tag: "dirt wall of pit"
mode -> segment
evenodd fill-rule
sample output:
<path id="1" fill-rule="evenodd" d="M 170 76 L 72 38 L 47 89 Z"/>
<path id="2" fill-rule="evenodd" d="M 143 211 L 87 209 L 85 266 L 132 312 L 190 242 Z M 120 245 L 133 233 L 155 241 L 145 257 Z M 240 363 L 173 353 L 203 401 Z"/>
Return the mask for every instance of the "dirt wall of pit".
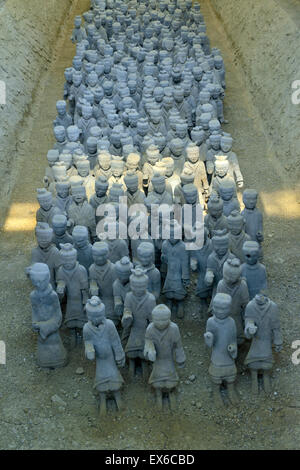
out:
<path id="1" fill-rule="evenodd" d="M 222 22 L 229 38 L 233 45 L 236 57 L 242 64 L 247 82 L 246 86 L 250 89 L 255 104 L 262 118 L 265 131 L 276 155 L 282 164 L 282 171 L 288 172 L 292 181 L 296 182 L 300 175 L 300 152 L 299 148 L 300 134 L 300 104 L 296 105 L 292 104 L 292 83 L 296 80 L 300 80 L 300 56 L 299 9 L 289 9 L 292 1 L 284 0 L 209 0 L 212 7 Z"/>
<path id="2" fill-rule="evenodd" d="M 41 78 L 50 63 L 56 41 L 61 27 L 67 15 L 74 0 L 28 0 L 24 1 L 18 0 L 0 1 L 0 80 L 6 82 L 6 105 L 0 105 L 0 191 L 1 207 L 8 197 L 15 179 L 14 165 L 18 157 L 19 137 L 20 124 L 28 115 L 33 97 L 38 87 Z M 34 155 L 30 163 L 34 165 Z"/>

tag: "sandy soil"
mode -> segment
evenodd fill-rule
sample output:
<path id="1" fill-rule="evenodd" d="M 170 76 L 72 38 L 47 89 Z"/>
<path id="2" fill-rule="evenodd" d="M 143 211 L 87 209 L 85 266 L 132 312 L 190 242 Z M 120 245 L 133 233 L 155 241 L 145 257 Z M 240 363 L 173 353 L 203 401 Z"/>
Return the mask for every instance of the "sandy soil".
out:
<path id="1" fill-rule="evenodd" d="M 246 351 L 243 351 L 238 365 L 239 373 L 237 386 L 240 396 L 240 405 L 236 408 L 226 408 L 221 412 L 215 412 L 211 401 L 209 379 L 207 375 L 209 357 L 203 343 L 205 320 L 196 318 L 197 302 L 191 291 L 185 310 L 186 318 L 179 322 L 187 355 L 187 367 L 179 371 L 181 380 L 178 392 L 178 409 L 174 412 L 155 413 L 153 393 L 139 378 L 131 382 L 125 369 L 123 373 L 126 383 L 123 394 L 126 409 L 120 415 L 111 410 L 107 418 L 99 420 L 92 391 L 94 364 L 87 363 L 80 348 L 71 355 L 69 365 L 62 370 L 46 372 L 37 367 L 35 361 L 36 338 L 31 329 L 31 311 L 29 301 L 30 285 L 24 275 L 24 267 L 29 264 L 31 247 L 35 244 L 33 231 L 36 206 L 35 190 L 40 184 L 44 171 L 46 153 L 52 142 L 51 124 L 55 114 L 55 102 L 61 96 L 64 68 L 69 65 L 74 54 L 74 48 L 69 40 L 73 19 L 67 23 L 54 61 L 32 109 L 30 119 L 32 124 L 23 136 L 24 143 L 20 142 L 20 164 L 17 180 L 1 235 L 2 254 L 0 264 L 0 311 L 1 327 L 0 338 L 7 344 L 7 366 L 0 366 L 0 448 L 41 449 L 233 449 L 294 449 L 299 448 L 300 428 L 299 367 L 291 363 L 291 342 L 300 338 L 299 303 L 299 234 L 299 195 L 290 189 L 288 175 L 284 173 L 274 151 L 273 143 L 265 130 L 261 116 L 255 107 L 240 62 L 220 23 L 205 0 L 202 7 L 212 44 L 221 48 L 227 67 L 226 117 L 230 123 L 225 128 L 235 136 L 235 150 L 239 158 L 247 187 L 256 187 L 261 193 L 261 204 L 265 219 L 265 260 L 268 270 L 271 297 L 279 304 L 284 338 L 284 351 L 276 356 L 276 365 L 273 372 L 273 392 L 270 398 L 260 395 L 257 400 L 250 397 L 250 379 L 242 364 Z M 86 1 L 73 11 L 73 16 L 86 9 Z M 54 403 L 51 399 L 56 393 L 64 403 Z M 77 367 L 83 367 L 84 375 L 75 374 Z M 188 379 L 194 373 L 195 381 Z"/>

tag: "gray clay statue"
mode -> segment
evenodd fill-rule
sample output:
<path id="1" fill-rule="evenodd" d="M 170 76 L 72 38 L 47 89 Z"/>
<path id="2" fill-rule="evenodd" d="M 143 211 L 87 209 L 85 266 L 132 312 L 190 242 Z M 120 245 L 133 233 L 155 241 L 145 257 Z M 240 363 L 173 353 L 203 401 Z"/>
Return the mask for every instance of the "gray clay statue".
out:
<path id="1" fill-rule="evenodd" d="M 220 144 L 221 148 L 221 154 L 227 157 L 229 164 L 230 167 L 229 172 L 236 182 L 238 188 L 242 188 L 244 183 L 237 156 L 232 150 L 232 148 L 233 140 L 231 136 L 227 134 L 228 135 L 223 135 L 221 138 Z"/>
<path id="2" fill-rule="evenodd" d="M 83 157 L 79 159 L 78 160 L 76 165 L 77 167 L 78 175 L 83 179 L 82 186 L 85 187 L 87 200 L 89 201 L 91 197 L 95 192 L 95 177 L 91 174 L 90 167 L 90 161 Z"/>
<path id="3" fill-rule="evenodd" d="M 184 165 L 185 161 L 184 148 L 184 143 L 181 139 L 177 138 L 175 138 L 170 141 L 169 145 L 170 151 L 170 156 L 173 158 L 174 162 L 174 170 L 175 174 L 180 175 L 182 172 Z"/>
<path id="4" fill-rule="evenodd" d="M 166 305 L 160 304 L 155 307 L 152 312 L 152 321 L 146 331 L 145 338 L 144 357 L 153 363 L 153 368 L 149 380 L 149 384 L 155 389 L 157 406 L 162 410 L 163 402 L 163 392 L 167 392 L 171 409 L 176 409 L 176 404 L 174 392 L 179 381 L 178 375 L 176 371 L 175 364 L 177 363 L 179 368 L 184 367 L 186 358 L 184 350 L 181 341 L 180 331 L 177 325 L 171 321 L 171 311 Z"/>
<path id="5" fill-rule="evenodd" d="M 245 311 L 245 336 L 252 340 L 250 348 L 245 360 L 245 365 L 247 365 L 251 372 L 252 390 L 252 394 L 257 394 L 259 389 L 258 374 L 263 374 L 263 386 L 265 393 L 269 394 L 271 391 L 271 382 L 270 375 L 274 360 L 272 350 L 272 345 L 274 344 L 276 352 L 281 352 L 283 341 L 280 324 L 278 309 L 277 305 L 267 297 L 263 292 L 255 296 L 248 304 Z"/>
<path id="6" fill-rule="evenodd" d="M 170 157 L 163 157 L 161 161 L 164 165 L 166 169 L 165 173 L 166 181 L 166 188 L 170 187 L 172 192 L 172 196 L 174 196 L 175 187 L 180 184 L 180 179 L 179 175 L 175 174 L 174 171 L 174 160 Z"/>
<path id="7" fill-rule="evenodd" d="M 241 278 L 242 269 L 240 260 L 237 258 L 229 259 L 223 264 L 223 279 L 220 280 L 217 287 L 217 293 L 224 293 L 230 295 L 232 299 L 231 316 L 235 321 L 237 332 L 237 340 L 238 344 L 242 344 L 244 341 L 244 319 L 245 309 L 249 301 L 249 294 L 247 284 L 245 280 Z"/>
<path id="8" fill-rule="evenodd" d="M 223 267 L 225 262 L 230 258 L 235 258 L 232 254 L 229 249 L 229 237 L 226 229 L 215 231 L 212 239 L 212 243 L 213 251 L 209 256 L 207 262 L 207 268 L 204 280 L 207 286 L 212 288 L 212 297 L 214 297 L 218 283 L 222 279 L 223 275 Z"/>
<path id="9" fill-rule="evenodd" d="M 154 244 L 146 242 L 143 242 L 138 245 L 137 252 L 138 262 L 137 267 L 140 266 L 148 277 L 149 279 L 147 290 L 152 293 L 157 301 L 160 295 L 161 287 L 161 276 L 159 270 L 156 268 L 154 263 L 155 255 Z"/>
<path id="10" fill-rule="evenodd" d="M 219 195 L 219 188 L 221 184 L 225 181 L 229 181 L 235 184 L 234 180 L 229 171 L 230 165 L 229 167 L 229 162 L 227 158 L 227 156 L 223 156 L 221 155 L 216 157 L 215 164 L 215 169 L 214 173 L 212 177 L 211 186 L 211 191 L 216 191 Z"/>
<path id="11" fill-rule="evenodd" d="M 205 343 L 212 351 L 211 356 L 211 360 L 209 368 L 209 373 L 213 388 L 214 405 L 217 407 L 225 405 L 224 404 L 221 394 L 220 386 L 224 383 L 227 385 L 228 398 L 233 405 L 237 402 L 237 396 L 234 387 L 234 383 L 236 380 L 237 371 L 235 361 L 237 354 L 237 337 L 235 321 L 230 315 L 232 303 L 231 296 L 224 293 L 217 293 L 213 300 L 213 316 L 207 320 L 206 331 L 204 335 Z"/>
<path id="12" fill-rule="evenodd" d="M 158 147 L 153 144 L 148 147 L 146 151 L 146 155 L 147 161 L 144 163 L 142 171 L 143 175 L 143 187 L 147 189 L 152 178 L 154 172 L 154 168 L 155 164 L 159 161 L 160 156 Z"/>
<path id="13" fill-rule="evenodd" d="M 89 204 L 94 208 L 95 212 L 96 222 L 97 225 L 100 219 L 101 221 L 101 216 L 97 215 L 97 208 L 103 204 L 107 204 L 108 202 L 108 183 L 107 178 L 103 175 L 99 175 L 95 182 L 95 194 L 92 195 L 89 201 Z"/>
<path id="14" fill-rule="evenodd" d="M 244 231 L 244 227 L 245 223 L 243 216 L 237 210 L 233 210 L 227 218 L 228 227 L 229 233 L 229 248 L 233 255 L 235 255 L 241 262 L 245 262 L 243 250 L 243 246 L 246 241 L 250 241 L 250 236 Z"/>
<path id="15" fill-rule="evenodd" d="M 89 238 L 88 229 L 84 226 L 76 225 L 73 230 L 72 235 L 74 248 L 77 250 L 77 260 L 80 265 L 84 266 L 88 273 L 90 267 L 93 262 L 92 250 L 92 246 L 89 242 Z"/>
<path id="16" fill-rule="evenodd" d="M 209 231 L 210 237 L 214 236 L 213 235 L 214 231 L 221 230 L 227 230 L 228 226 L 227 218 L 223 215 L 223 202 L 217 193 L 213 192 L 211 195 L 207 204 L 207 214 L 204 219 L 205 226 Z"/>
<path id="17" fill-rule="evenodd" d="M 141 191 L 143 187 L 143 174 L 141 170 L 139 169 L 140 167 L 140 155 L 137 153 L 132 152 L 128 154 L 126 161 L 126 170 L 125 175 L 130 172 L 133 173 L 137 174 L 138 178 L 138 187 Z"/>
<path id="18" fill-rule="evenodd" d="M 167 190 L 166 185 L 166 177 L 158 172 L 154 172 L 152 178 L 151 177 L 151 182 L 153 189 L 154 190 L 149 192 L 149 197 L 153 197 L 157 200 L 159 205 L 165 204 L 172 205 L 173 201 L 173 198 L 171 193 Z"/>
<path id="19" fill-rule="evenodd" d="M 256 294 L 258 294 L 263 290 L 267 289 L 267 277 L 266 270 L 265 266 L 258 261 L 260 257 L 260 248 L 259 244 L 255 241 L 246 241 L 243 246 L 243 251 L 245 259 L 245 262 L 242 266 L 242 275 L 246 280 L 249 292 L 250 300 L 254 298 Z"/>
<path id="20" fill-rule="evenodd" d="M 183 300 L 186 295 L 186 288 L 189 284 L 190 280 L 189 263 L 189 256 L 185 246 L 185 243 L 178 237 L 180 228 L 175 220 L 171 221 L 170 234 L 170 238 L 162 243 L 161 261 L 167 265 L 167 273 L 162 292 L 165 296 L 175 318 L 184 318 Z"/>
<path id="21" fill-rule="evenodd" d="M 186 148 L 187 161 L 185 163 L 184 167 L 191 169 L 194 174 L 194 183 L 198 190 L 199 194 L 203 194 L 203 199 L 205 202 L 208 198 L 209 187 L 204 163 L 201 161 L 199 147 L 194 144 L 195 143 L 190 143 Z"/>
<path id="22" fill-rule="evenodd" d="M 50 280 L 51 284 L 54 289 L 56 288 L 57 272 L 62 263 L 61 262 L 60 256 L 58 248 L 54 245 L 53 240 L 53 229 L 47 224 L 42 222 L 38 222 L 35 230 L 38 246 L 32 249 L 31 260 L 31 264 L 38 263 L 43 263 L 47 265 L 49 269 L 50 275 Z M 26 269 L 27 274 L 30 274 L 31 267 Z"/>
<path id="23" fill-rule="evenodd" d="M 118 410 L 122 409 L 122 403 L 120 391 L 124 381 L 120 373 L 118 368 L 125 366 L 125 356 L 118 333 L 114 324 L 111 320 L 106 318 L 105 311 L 105 306 L 97 296 L 94 296 L 86 302 L 86 310 L 88 321 L 83 328 L 83 336 L 85 348 L 85 355 L 88 360 L 96 360 L 96 373 L 94 385 L 94 389 L 100 400 L 100 415 L 104 415 L 107 410 L 107 402 L 106 404 L 107 395 L 111 392 L 113 396 Z"/>
<path id="24" fill-rule="evenodd" d="M 117 156 L 115 156 L 112 160 L 111 164 L 112 174 L 108 180 L 109 186 L 110 189 L 114 183 L 116 183 L 122 185 L 123 190 L 126 191 L 126 186 L 124 182 L 124 177 L 123 173 L 124 173 L 125 164 L 121 157 L 117 158 Z"/>
<path id="25" fill-rule="evenodd" d="M 67 354 L 62 342 L 59 331 L 62 321 L 62 315 L 59 300 L 57 295 L 50 283 L 50 274 L 48 266 L 43 263 L 35 263 L 31 268 L 29 273 L 31 281 L 35 289 L 31 293 L 30 297 L 32 309 L 32 328 L 34 332 L 38 333 L 37 358 L 37 362 L 40 367 L 53 369 L 64 366 L 67 362 Z"/>
<path id="26" fill-rule="evenodd" d="M 128 171 L 125 175 L 124 177 L 124 181 L 127 189 L 125 193 L 125 195 L 127 198 L 127 204 L 128 208 L 135 204 L 143 204 L 145 196 L 144 192 L 139 189 L 139 181 L 138 174 L 133 172 Z"/>
<path id="27" fill-rule="evenodd" d="M 36 211 L 36 222 L 44 222 L 52 226 L 52 220 L 55 214 L 60 214 L 61 212 L 58 207 L 56 207 L 54 203 L 52 194 L 44 188 L 38 188 L 37 191 L 37 199 L 41 207 Z"/>
<path id="28" fill-rule="evenodd" d="M 185 198 L 183 192 L 183 186 L 189 184 L 193 184 L 194 182 L 194 173 L 191 169 L 184 167 L 182 172 L 180 175 L 180 184 L 177 184 L 174 189 L 174 203 L 177 204 L 184 205 L 185 203 Z"/>
<path id="29" fill-rule="evenodd" d="M 257 191 L 253 189 L 248 189 L 243 192 L 243 202 L 245 206 L 244 211 L 243 209 L 242 214 L 245 220 L 245 232 L 252 238 L 250 239 L 257 242 L 260 244 L 264 241 L 263 232 L 263 217 L 261 211 L 256 207 L 258 195 Z"/>
<path id="30" fill-rule="evenodd" d="M 218 189 L 219 195 L 221 198 L 223 202 L 223 215 L 227 217 L 231 214 L 232 211 L 236 211 L 240 212 L 240 205 L 236 196 L 236 186 L 234 182 L 230 180 L 225 180 L 220 183 Z"/>
<path id="31" fill-rule="evenodd" d="M 131 291 L 126 295 L 124 305 L 124 313 L 122 319 L 122 324 L 123 328 L 129 331 L 128 340 L 125 349 L 126 355 L 129 360 L 129 370 L 131 375 L 134 376 L 136 371 L 136 361 L 138 358 L 141 362 L 143 377 L 145 378 L 148 372 L 144 354 L 145 338 L 145 333 L 148 325 L 152 319 L 152 312 L 156 304 L 155 297 L 147 291 L 148 281 L 148 277 L 140 268 L 132 269 L 132 273 L 130 277 L 130 283 Z"/>
<path id="32" fill-rule="evenodd" d="M 117 277 L 113 284 L 114 308 L 116 317 L 118 317 L 121 321 L 124 311 L 124 304 L 126 295 L 130 290 L 130 283 L 129 281 L 133 265 L 130 260 L 127 256 L 125 256 L 115 263 L 115 269 Z"/>
<path id="33" fill-rule="evenodd" d="M 73 226 L 78 225 L 84 226 L 88 228 L 90 241 L 94 241 L 96 238 L 96 228 L 95 213 L 93 207 L 87 202 L 86 197 L 86 192 L 84 186 L 72 186 L 72 198 L 73 200 L 68 209 L 68 217 Z"/>
<path id="34" fill-rule="evenodd" d="M 67 303 L 66 308 L 66 312 L 64 321 L 67 327 L 70 331 L 70 345 L 72 349 L 81 339 L 81 330 L 86 321 L 86 315 L 84 307 L 88 298 L 88 277 L 86 269 L 77 262 L 77 250 L 70 244 L 61 244 L 60 256 L 62 264 L 57 273 L 57 288 L 56 290 L 61 300 L 66 296 Z"/>
<path id="35" fill-rule="evenodd" d="M 58 250 L 59 248 L 60 250 L 60 244 L 69 243 L 73 244 L 73 240 L 72 236 L 68 233 L 68 221 L 66 216 L 62 214 L 58 214 L 53 217 L 53 222 L 52 220 L 53 226 L 52 225 L 53 231 L 53 236 L 52 241 Z"/>
<path id="36" fill-rule="evenodd" d="M 98 153 L 98 164 L 94 169 L 96 179 L 97 178 L 101 176 L 105 176 L 108 181 L 112 174 L 111 163 L 111 156 L 107 151 L 103 151 Z"/>
<path id="37" fill-rule="evenodd" d="M 73 120 L 71 116 L 67 111 L 67 105 L 65 101 L 61 100 L 60 100 L 56 102 L 56 107 L 58 114 L 56 118 L 53 122 L 54 127 L 58 126 L 62 126 L 66 129 L 71 125 L 73 124 Z"/>
<path id="38" fill-rule="evenodd" d="M 105 242 L 95 242 L 92 247 L 93 263 L 89 268 L 90 294 L 93 296 L 100 296 L 105 306 L 106 316 L 117 325 L 120 319 L 115 313 L 114 303 L 113 284 L 117 277 L 115 267 L 115 265 L 108 259 L 109 255 L 109 245 Z"/>
<path id="39" fill-rule="evenodd" d="M 203 245 L 201 249 L 191 251 L 190 256 L 195 260 L 197 268 L 198 277 L 196 290 L 196 294 L 200 300 L 200 313 L 204 313 L 207 309 L 208 303 L 208 299 L 211 295 L 212 289 L 207 285 L 205 281 L 205 277 L 207 269 L 207 263 L 209 255 L 212 253 L 212 242 L 209 236 L 208 228 L 204 227 L 204 236 Z"/>
<path id="40" fill-rule="evenodd" d="M 72 197 L 70 194 L 71 185 L 69 181 L 65 180 L 67 181 L 61 181 L 56 183 L 55 185 L 55 189 L 56 195 L 54 199 L 54 206 L 57 207 L 62 214 L 67 214 L 69 207 L 72 202 Z M 53 218 L 52 221 L 53 223 Z"/>
<path id="41" fill-rule="evenodd" d="M 53 173 L 53 167 L 55 163 L 59 160 L 59 154 L 58 150 L 52 149 L 48 151 L 47 156 L 48 165 L 45 170 L 45 175 L 43 179 L 43 183 L 45 188 L 48 189 L 51 182 L 53 182 L 54 178 Z"/>

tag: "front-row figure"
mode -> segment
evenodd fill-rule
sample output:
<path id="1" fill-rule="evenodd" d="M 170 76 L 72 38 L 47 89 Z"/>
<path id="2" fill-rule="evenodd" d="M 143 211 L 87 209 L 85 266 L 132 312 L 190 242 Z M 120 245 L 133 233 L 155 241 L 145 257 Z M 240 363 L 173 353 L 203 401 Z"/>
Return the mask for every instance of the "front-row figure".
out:
<path id="1" fill-rule="evenodd" d="M 32 327 L 34 331 L 38 333 L 37 360 L 39 366 L 45 368 L 55 368 L 64 366 L 67 361 L 67 354 L 62 342 L 59 331 L 62 320 L 62 316 L 61 309 L 58 297 L 50 282 L 50 272 L 48 266 L 43 263 L 35 263 L 29 269 L 29 275 L 35 290 L 31 292 L 30 298 L 32 307 Z"/>
<path id="2" fill-rule="evenodd" d="M 95 393 L 99 394 L 100 402 L 100 415 L 105 414 L 107 410 L 106 403 L 107 393 L 112 392 L 118 411 L 122 406 L 120 390 L 124 381 L 117 367 L 124 367 L 125 363 L 125 356 L 117 330 L 112 320 L 105 318 L 105 306 L 96 295 L 91 298 L 87 301 L 86 308 L 88 322 L 84 325 L 83 332 L 83 336 L 85 347 L 85 354 L 88 360 L 92 360 L 96 359 L 96 374 L 94 386 Z"/>
<path id="3" fill-rule="evenodd" d="M 180 331 L 177 325 L 171 321 L 171 311 L 166 305 L 160 304 L 153 309 L 152 314 L 152 321 L 146 330 L 144 354 L 145 358 L 153 362 L 153 368 L 149 379 L 149 383 L 155 389 L 157 405 L 162 410 L 163 402 L 163 392 L 168 393 L 170 408 L 174 409 L 176 405 L 174 391 L 178 383 L 179 379 L 175 366 L 175 361 L 179 367 L 184 367 L 186 358 L 184 350 L 181 341 Z"/>
<path id="4" fill-rule="evenodd" d="M 206 329 L 204 336 L 205 342 L 208 347 L 212 349 L 211 360 L 209 368 L 209 373 L 213 386 L 214 406 L 219 406 L 224 404 L 221 394 L 220 387 L 223 383 L 227 383 L 228 398 L 233 404 L 237 402 L 237 398 L 234 387 L 234 383 L 236 379 L 237 371 L 235 360 L 237 356 L 237 332 L 235 322 L 231 316 L 232 300 L 230 295 L 223 293 L 217 293 L 213 299 L 212 306 L 212 310 L 213 316 L 207 320 Z"/>
<path id="5" fill-rule="evenodd" d="M 134 376 L 136 367 L 136 361 L 138 358 L 141 362 L 143 377 L 145 378 L 148 372 L 144 355 L 145 333 L 148 325 L 151 321 L 151 315 L 156 303 L 154 295 L 147 291 L 148 281 L 149 283 L 148 277 L 141 268 L 132 269 L 132 274 L 130 277 L 130 285 L 131 291 L 126 294 L 124 305 L 124 311 L 122 319 L 122 325 L 124 329 L 128 331 L 128 340 L 125 349 L 126 355 L 129 359 L 129 370 L 132 376 Z"/>
<path id="6" fill-rule="evenodd" d="M 67 302 L 65 319 L 65 323 L 68 329 L 70 329 L 70 346 L 72 350 L 81 339 L 81 335 L 82 329 L 86 321 L 86 315 L 84 307 L 88 298 L 88 275 L 85 267 L 79 264 L 77 260 L 77 250 L 69 243 L 61 244 L 60 254 L 62 265 L 57 272 L 57 292 L 61 300 L 66 296 Z"/>
<path id="7" fill-rule="evenodd" d="M 245 311 L 245 335 L 248 339 L 252 339 L 251 346 L 244 363 L 249 367 L 251 372 L 252 388 L 252 394 L 258 394 L 258 375 L 260 372 L 263 376 L 263 386 L 265 393 L 269 394 L 271 390 L 270 381 L 270 374 L 274 361 L 272 351 L 272 344 L 275 344 L 275 352 L 281 352 L 283 340 L 280 327 L 280 323 L 277 305 L 267 297 L 263 292 L 255 296 L 248 304 Z"/>

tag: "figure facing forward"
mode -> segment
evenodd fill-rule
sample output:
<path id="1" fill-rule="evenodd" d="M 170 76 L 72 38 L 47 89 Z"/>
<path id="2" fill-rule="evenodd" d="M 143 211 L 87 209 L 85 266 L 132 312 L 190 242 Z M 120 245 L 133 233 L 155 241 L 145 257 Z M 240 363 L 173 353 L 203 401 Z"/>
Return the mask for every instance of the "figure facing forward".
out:
<path id="1" fill-rule="evenodd" d="M 94 386 L 96 395 L 99 395 L 100 403 L 100 415 L 105 414 L 107 410 L 106 403 L 107 393 L 112 392 L 118 411 L 122 406 L 120 390 L 124 381 L 118 369 L 125 365 L 125 356 L 120 339 L 113 321 L 105 317 L 105 306 L 96 295 L 87 301 L 86 308 L 88 322 L 84 325 L 83 332 L 83 336 L 85 347 L 85 355 L 88 360 L 92 360 L 96 359 L 96 374 Z"/>
<path id="2" fill-rule="evenodd" d="M 263 292 L 255 296 L 248 304 L 245 311 L 245 334 L 248 339 L 252 339 L 251 346 L 245 361 L 245 363 L 251 371 L 252 389 L 253 394 L 258 394 L 258 374 L 261 373 L 263 377 L 263 387 L 266 394 L 271 392 L 270 374 L 274 361 L 272 350 L 272 344 L 275 344 L 275 352 L 281 352 L 283 340 L 280 327 L 280 323 L 277 305 L 267 297 Z"/>
<path id="3" fill-rule="evenodd" d="M 43 263 L 35 263 L 30 267 L 29 274 L 32 283 L 35 288 L 31 293 L 30 297 L 32 308 L 32 327 L 33 331 L 38 333 L 37 358 L 37 362 L 40 367 L 47 368 L 55 368 L 64 366 L 67 361 L 67 354 L 62 342 L 59 331 L 62 321 L 62 315 L 58 297 L 50 282 L 50 272 L 48 266 Z"/>
<path id="4" fill-rule="evenodd" d="M 208 347 L 212 349 L 211 360 L 209 368 L 209 373 L 213 386 L 214 406 L 219 406 L 224 404 L 221 395 L 220 387 L 222 383 L 227 383 L 228 398 L 232 403 L 236 403 L 237 397 L 234 388 L 234 383 L 236 379 L 237 371 L 235 363 L 235 359 L 237 356 L 237 335 L 235 322 L 231 316 L 232 301 L 230 295 L 223 293 L 217 293 L 213 300 L 213 316 L 208 319 L 204 336 L 205 342 Z"/>
<path id="5" fill-rule="evenodd" d="M 174 392 L 179 380 L 175 365 L 176 362 L 180 368 L 185 366 L 185 353 L 181 341 L 180 331 L 177 325 L 171 321 L 171 311 L 166 305 L 160 304 L 155 307 L 152 312 L 152 321 L 146 330 L 145 341 L 144 356 L 153 363 L 153 368 L 149 379 L 149 383 L 155 389 L 157 405 L 162 410 L 163 402 L 163 392 L 168 393 L 170 408 L 174 409 L 176 404 Z"/>

